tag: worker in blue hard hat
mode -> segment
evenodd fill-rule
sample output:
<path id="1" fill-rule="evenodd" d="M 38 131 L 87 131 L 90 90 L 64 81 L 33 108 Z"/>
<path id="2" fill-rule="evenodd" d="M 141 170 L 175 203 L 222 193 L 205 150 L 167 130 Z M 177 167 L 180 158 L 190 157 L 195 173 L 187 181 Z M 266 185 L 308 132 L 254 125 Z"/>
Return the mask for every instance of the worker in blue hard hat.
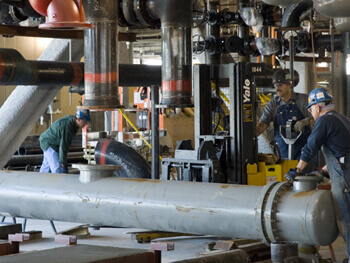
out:
<path id="1" fill-rule="evenodd" d="M 55 122 L 44 132 L 39 136 L 40 146 L 43 151 L 44 155 L 43 162 L 40 169 L 40 172 L 53 173 L 68 173 L 67 155 L 73 139 L 79 128 L 82 128 L 88 124 L 91 120 L 90 111 L 85 109 L 77 109 L 75 116 L 72 115 L 68 115 L 60 119 Z"/>
<path id="2" fill-rule="evenodd" d="M 274 125 L 274 138 L 281 152 L 281 158 L 286 159 L 288 158 L 288 146 L 280 134 L 280 126 L 285 127 L 287 122 L 291 120 L 295 122 L 294 129 L 298 132 L 302 131 L 302 133 L 298 140 L 295 141 L 294 146 L 294 153 L 291 159 L 299 160 L 302 148 L 305 144 L 308 136 L 311 132 L 310 121 L 311 116 L 306 109 L 308 96 L 307 94 L 297 93 L 293 91 L 292 80 L 289 70 L 279 69 L 273 75 L 272 79 L 276 92 L 277 96 L 270 101 L 265 107 L 256 129 L 257 136 L 258 136 L 267 129 L 272 121 Z"/>
<path id="3" fill-rule="evenodd" d="M 310 112 L 316 121 L 312 132 L 309 137 L 305 146 L 302 150 L 301 158 L 295 170 L 290 170 L 286 175 L 286 180 L 291 180 L 302 173 L 312 157 L 322 148 L 323 153 L 327 164 L 319 170 L 310 173 L 319 176 L 329 175 L 331 182 L 331 189 L 333 197 L 339 230 L 346 242 L 346 250 L 349 257 L 350 255 L 350 139 L 350 120 L 346 117 L 334 110 L 333 98 L 326 88 L 316 88 L 309 95 L 309 102 L 307 108 Z"/>

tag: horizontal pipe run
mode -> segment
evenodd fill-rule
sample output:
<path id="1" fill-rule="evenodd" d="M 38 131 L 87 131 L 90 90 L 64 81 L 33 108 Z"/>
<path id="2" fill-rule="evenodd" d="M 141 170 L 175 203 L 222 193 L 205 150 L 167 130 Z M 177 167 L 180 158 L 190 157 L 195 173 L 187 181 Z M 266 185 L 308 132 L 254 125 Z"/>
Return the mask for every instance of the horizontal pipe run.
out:
<path id="1" fill-rule="evenodd" d="M 331 192 L 326 190 L 317 190 L 296 193 L 284 183 L 275 182 L 264 187 L 208 183 L 202 183 L 140 179 L 103 178 L 92 183 L 84 184 L 80 183 L 77 175 L 36 173 L 30 172 L 8 171 L 0 171 L 0 214 L 8 216 L 84 223 L 122 227 L 129 227 L 204 235 L 211 235 L 262 240 L 267 244 L 277 241 L 295 241 L 308 245 L 330 245 L 338 236 Z"/>
<path id="2" fill-rule="evenodd" d="M 72 86 L 70 85 L 84 86 L 84 63 L 78 62 L 66 62 L 44 61 L 31 61 L 25 60 L 23 56 L 17 51 L 13 49 L 0 49 L 0 85 L 35 85 L 39 86 L 48 85 L 53 85 Z M 161 85 L 161 67 L 159 66 L 136 65 L 128 64 L 119 64 L 120 77 L 119 84 L 121 86 L 142 86 Z"/>
<path id="3" fill-rule="evenodd" d="M 7 162 L 6 167 L 11 166 L 25 166 L 29 164 L 32 165 L 38 165 L 42 164 L 43 158 L 43 154 L 31 154 L 29 155 L 13 155 L 11 159 Z M 67 156 L 67 159 L 68 163 L 86 163 L 87 161 L 83 158 L 84 153 L 82 152 L 69 152 Z"/>

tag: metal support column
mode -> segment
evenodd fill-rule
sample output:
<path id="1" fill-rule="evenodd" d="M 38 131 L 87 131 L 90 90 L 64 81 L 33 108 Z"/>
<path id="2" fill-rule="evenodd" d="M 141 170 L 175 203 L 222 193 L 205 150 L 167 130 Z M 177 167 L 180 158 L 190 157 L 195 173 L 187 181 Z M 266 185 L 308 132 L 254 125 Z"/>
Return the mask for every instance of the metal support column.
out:
<path id="1" fill-rule="evenodd" d="M 264 74 L 264 64 L 254 63 L 238 63 L 229 65 L 229 82 L 231 90 L 230 99 L 230 126 L 231 146 L 230 153 L 231 163 L 230 161 L 231 168 L 230 183 L 241 184 L 248 184 L 246 168 L 247 164 L 253 164 L 258 162 L 257 153 L 257 141 L 255 135 L 256 124 L 255 103 L 255 86 L 253 77 L 259 75 Z"/>
<path id="2" fill-rule="evenodd" d="M 201 64 L 202 65 L 194 65 L 193 74 L 194 74 L 193 79 L 194 98 L 195 112 L 195 150 L 197 150 L 200 144 L 199 136 L 204 135 L 211 135 L 212 118 L 211 115 L 211 94 L 210 73 L 209 66 Z"/>
<path id="3" fill-rule="evenodd" d="M 152 139 L 151 137 L 152 149 L 152 161 L 151 165 L 152 169 L 152 179 L 159 179 L 159 158 L 160 154 L 159 143 L 159 109 L 156 108 L 156 106 L 159 102 L 159 86 L 151 86 L 151 133 Z"/>

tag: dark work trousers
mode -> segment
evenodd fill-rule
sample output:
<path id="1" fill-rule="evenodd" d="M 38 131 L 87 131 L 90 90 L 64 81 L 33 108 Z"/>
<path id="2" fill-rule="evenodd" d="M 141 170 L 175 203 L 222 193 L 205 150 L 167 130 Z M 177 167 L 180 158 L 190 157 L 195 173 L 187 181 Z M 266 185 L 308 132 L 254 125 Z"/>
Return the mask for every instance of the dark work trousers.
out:
<path id="1" fill-rule="evenodd" d="M 346 242 L 346 251 L 349 258 L 350 256 L 350 194 L 349 190 L 350 182 L 350 161 L 343 163 L 345 164 L 340 164 L 338 160 L 328 148 L 324 146 L 322 150 L 326 161 L 328 171 L 330 176 L 331 182 L 331 189 L 337 221 L 338 228 L 342 236 Z"/>

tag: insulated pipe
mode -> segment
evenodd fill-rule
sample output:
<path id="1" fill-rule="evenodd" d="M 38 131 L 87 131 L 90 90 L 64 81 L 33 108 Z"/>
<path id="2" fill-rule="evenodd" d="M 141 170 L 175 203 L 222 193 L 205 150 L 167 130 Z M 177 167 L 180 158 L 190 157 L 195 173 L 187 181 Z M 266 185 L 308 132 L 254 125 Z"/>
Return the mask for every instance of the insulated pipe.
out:
<path id="1" fill-rule="evenodd" d="M 186 0 L 154 0 L 154 9 L 161 21 L 162 49 L 162 97 L 161 104 L 170 107 L 187 107 L 193 104 L 192 99 L 192 33 L 191 29 L 192 25 L 192 1 Z"/>
<path id="2" fill-rule="evenodd" d="M 98 0 L 96 1 L 88 1 L 86 8 L 86 14 L 87 20 L 93 24 L 94 28 L 85 30 L 84 36 L 85 50 L 85 94 L 84 107 L 93 109 L 96 108 L 116 108 L 120 107 L 120 101 L 118 91 L 119 84 L 118 75 L 118 52 L 117 48 L 118 34 L 118 9 L 117 5 L 118 1 L 114 0 Z"/>
<path id="3" fill-rule="evenodd" d="M 63 86 L 59 85 L 56 85 L 54 86 L 17 86 L 16 88 L 7 99 L 0 109 L 0 137 L 2 138 L 0 141 L 0 149 L 3 149 L 0 153 L 0 167 L 3 167 L 16 151 L 28 135 L 34 126 L 34 125 Z M 66 58 L 68 54 L 69 40 L 54 39 L 42 54 L 39 60 L 53 60 L 60 61 Z M 77 40 L 72 40 L 72 55 L 74 61 L 79 60 L 83 54 L 83 41 Z"/>
<path id="4" fill-rule="evenodd" d="M 84 85 L 84 63 L 78 62 L 67 62 L 45 61 L 30 61 L 25 59 L 17 50 L 11 49 L 0 49 L 0 67 L 2 71 L 0 75 L 0 85 L 52 85 L 54 84 L 64 86 L 76 85 L 80 86 Z M 140 86 L 161 85 L 161 66 L 154 66 L 130 64 L 119 64 L 120 77 L 121 75 L 119 84 L 122 86 Z"/>
<path id="5" fill-rule="evenodd" d="M 202 183 L 137 179 L 105 178 L 86 184 L 80 183 L 77 175 L 39 173 L 11 171 L 0 171 L 0 210 L 2 215 L 18 217 L 74 222 L 123 227 L 129 227 L 204 235 L 210 235 L 261 240 L 267 244 L 278 241 L 295 241 L 307 245 L 329 245 L 337 238 L 338 234 L 331 192 L 327 190 L 316 190 L 298 193 L 294 192 L 284 183 L 274 182 L 263 187 L 209 183 Z"/>
<path id="6" fill-rule="evenodd" d="M 151 167 L 147 161 L 135 150 L 129 146 L 123 143 L 110 139 L 100 139 L 95 149 L 95 158 L 97 164 L 103 164 L 120 165 L 123 169 L 116 171 L 116 175 L 120 177 L 137 178 L 151 178 Z"/>

